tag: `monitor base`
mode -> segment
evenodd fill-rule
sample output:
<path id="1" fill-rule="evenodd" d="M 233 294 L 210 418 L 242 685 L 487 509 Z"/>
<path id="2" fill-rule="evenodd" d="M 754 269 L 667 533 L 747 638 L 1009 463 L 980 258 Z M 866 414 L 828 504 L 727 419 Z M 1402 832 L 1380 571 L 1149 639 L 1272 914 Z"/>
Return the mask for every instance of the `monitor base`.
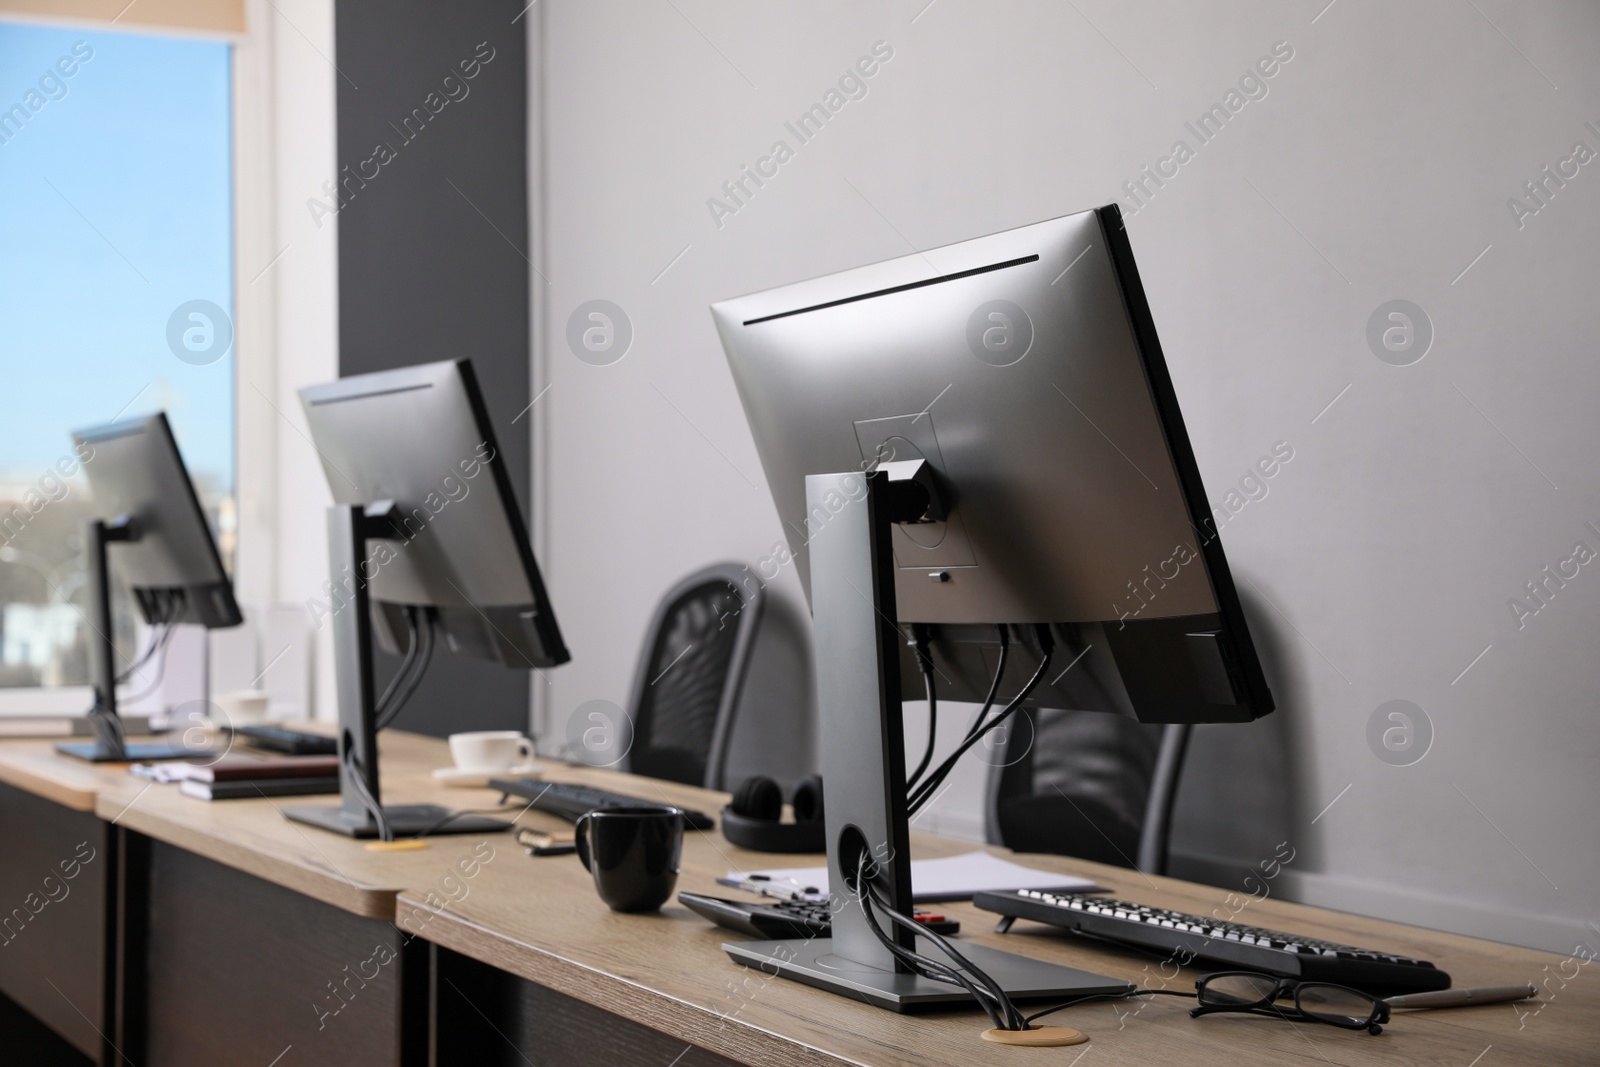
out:
<path id="1" fill-rule="evenodd" d="M 165 742 L 137 743 L 125 743 L 120 749 L 98 742 L 59 743 L 55 746 L 57 751 L 65 755 L 95 763 L 126 762 L 151 762 L 171 760 L 219 757 L 226 754 L 226 750 L 193 748 Z"/>
<path id="2" fill-rule="evenodd" d="M 965 989 L 912 974 L 903 974 L 834 956 L 831 937 L 802 940 L 778 940 L 723 943 L 722 948 L 735 962 L 822 989 L 901 1013 L 923 1008 L 973 1004 L 972 997 Z M 1124 993 L 1135 989 L 1131 983 L 973 944 L 962 944 L 960 952 L 993 978 L 1013 1000 L 1066 999 L 1079 996 Z M 940 960 L 946 958 L 927 938 L 918 937 L 918 951 Z"/>
<path id="3" fill-rule="evenodd" d="M 387 805 L 383 808 L 396 838 L 429 835 L 476 833 L 494 833 L 511 830 L 511 823 L 479 815 L 464 815 L 451 819 L 452 809 L 432 804 L 412 804 L 408 805 Z M 369 815 L 363 812 L 353 814 L 345 808 L 334 806 L 283 807 L 282 812 L 287 819 L 358 839 L 375 839 L 379 837 L 378 828 Z"/>

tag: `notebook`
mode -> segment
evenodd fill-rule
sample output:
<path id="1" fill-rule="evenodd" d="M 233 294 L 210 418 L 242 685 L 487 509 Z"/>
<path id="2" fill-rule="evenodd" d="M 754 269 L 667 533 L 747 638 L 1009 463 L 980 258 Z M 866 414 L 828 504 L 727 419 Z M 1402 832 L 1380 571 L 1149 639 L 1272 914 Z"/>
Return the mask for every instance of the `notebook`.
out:
<path id="1" fill-rule="evenodd" d="M 281 778 L 212 782 L 186 780 L 179 783 L 179 790 L 183 795 L 205 800 L 244 799 L 279 796 L 335 794 L 341 790 L 338 776 Z"/>
<path id="2" fill-rule="evenodd" d="M 340 773 L 337 756 L 297 756 L 263 757 L 244 755 L 231 755 L 209 763 L 166 762 L 133 764 L 129 769 L 131 773 L 162 782 L 202 781 L 207 782 L 269 780 L 278 778 L 335 777 Z"/>

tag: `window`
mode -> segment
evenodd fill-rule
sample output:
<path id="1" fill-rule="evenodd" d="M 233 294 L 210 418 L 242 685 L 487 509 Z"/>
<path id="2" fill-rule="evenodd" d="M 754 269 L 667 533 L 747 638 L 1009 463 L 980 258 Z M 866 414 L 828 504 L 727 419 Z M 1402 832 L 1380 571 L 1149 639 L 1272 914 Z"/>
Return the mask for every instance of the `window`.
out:
<path id="1" fill-rule="evenodd" d="M 80 522 L 91 513 L 88 488 L 72 448 L 70 431 L 165 409 L 231 570 L 234 526 L 233 237 L 230 50 L 221 42 L 0 23 L 0 285 L 0 687 L 77 686 L 87 682 Z M 115 627 L 121 657 L 133 649 L 134 625 L 129 600 L 122 590 Z"/>

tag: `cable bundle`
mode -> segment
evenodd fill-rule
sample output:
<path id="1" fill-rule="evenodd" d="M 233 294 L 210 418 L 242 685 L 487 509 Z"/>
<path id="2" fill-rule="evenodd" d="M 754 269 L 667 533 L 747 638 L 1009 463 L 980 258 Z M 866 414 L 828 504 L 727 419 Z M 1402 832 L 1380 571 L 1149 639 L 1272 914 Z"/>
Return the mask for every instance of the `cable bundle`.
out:
<path id="1" fill-rule="evenodd" d="M 934 743 L 932 709 L 934 693 L 930 659 L 924 657 L 925 636 L 918 647 L 920 661 L 928 664 L 923 669 L 930 702 L 930 718 L 929 739 L 924 759 L 908 782 L 908 816 L 914 815 L 929 803 L 964 754 L 987 733 L 1011 717 L 1036 688 L 1047 672 L 1053 657 L 1054 640 L 1047 625 L 1039 624 L 1033 627 L 1043 656 L 1035 673 L 999 714 L 992 718 L 988 717 L 995 703 L 1009 657 L 1009 634 L 1005 625 L 998 626 L 1000 655 L 995 675 L 985 701 L 958 747 L 942 762 L 924 776 L 922 771 L 931 755 Z"/>
<path id="2" fill-rule="evenodd" d="M 390 725 L 417 690 L 430 662 L 435 645 L 435 624 L 433 615 L 425 608 L 409 605 L 404 608 L 409 630 L 408 646 L 398 670 L 376 702 L 374 708 L 374 734 Z M 366 782 L 352 744 L 344 746 L 344 772 L 361 802 L 377 825 L 380 839 L 386 842 L 394 841 L 393 829 L 378 798 L 374 797 Z"/>
<path id="3" fill-rule="evenodd" d="M 354 751 L 354 746 L 347 745 L 344 754 L 345 774 L 364 806 L 377 824 L 379 839 L 385 842 L 392 842 L 394 838 L 393 830 L 379 800 L 374 797 L 365 780 L 361 764 Z"/>
<path id="4" fill-rule="evenodd" d="M 122 702 L 131 703 L 149 697 L 160 685 L 164 674 L 166 649 L 175 633 L 175 624 L 183 615 L 186 603 L 184 591 L 180 589 L 151 590 L 154 607 L 151 625 L 154 635 L 143 653 L 113 680 L 115 685 L 122 685 L 155 657 L 159 657 L 155 679 L 143 692 L 124 698 Z M 106 710 L 97 704 L 93 710 L 102 713 Z"/>
<path id="5" fill-rule="evenodd" d="M 375 704 L 375 730 L 381 730 L 388 727 L 415 693 L 430 663 L 435 644 L 435 625 L 433 616 L 427 609 L 409 605 L 404 608 L 409 628 L 408 648 L 396 673 Z"/>
<path id="6" fill-rule="evenodd" d="M 857 858 L 855 891 L 869 928 L 892 955 L 923 977 L 964 987 L 985 1011 L 996 1030 L 1029 1030 L 1030 1024 L 992 977 L 971 962 L 947 939 L 891 907 L 865 875 L 869 857 L 864 852 Z M 1047 625 L 1034 626 L 1042 655 L 1040 667 L 1004 708 L 991 718 L 1009 657 L 1010 638 L 1006 625 L 998 626 L 1000 654 L 995 675 L 983 704 L 955 751 L 929 771 L 936 740 L 937 704 L 927 627 L 916 627 L 913 638 L 920 670 L 924 678 L 929 710 L 928 737 L 923 756 L 907 781 L 908 815 L 914 815 L 930 802 L 961 758 L 981 738 L 1012 716 L 1044 678 L 1053 657 L 1054 641 Z M 883 930 L 874 914 L 875 906 L 892 923 L 929 940 L 951 960 L 948 964 L 901 946 Z"/>
<path id="7" fill-rule="evenodd" d="M 868 925 L 879 940 L 895 957 L 923 977 L 965 988 L 985 1011 L 996 1030 L 1025 1030 L 1029 1028 L 1027 1021 L 995 980 L 965 957 L 948 939 L 893 909 L 867 878 L 868 856 L 864 850 L 857 858 L 855 891 Z M 874 915 L 874 907 L 881 908 L 886 918 L 895 924 L 929 940 L 950 958 L 951 964 L 946 964 L 900 945 L 883 930 Z"/>

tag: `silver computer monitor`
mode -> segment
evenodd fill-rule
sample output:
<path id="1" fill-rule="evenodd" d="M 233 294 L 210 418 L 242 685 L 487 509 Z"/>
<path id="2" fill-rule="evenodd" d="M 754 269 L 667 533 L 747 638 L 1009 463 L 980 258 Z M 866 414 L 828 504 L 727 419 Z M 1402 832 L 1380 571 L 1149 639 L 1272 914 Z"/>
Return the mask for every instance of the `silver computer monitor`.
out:
<path id="1" fill-rule="evenodd" d="M 897 924 L 895 953 L 867 919 L 868 896 L 905 917 L 912 911 L 908 816 L 986 728 L 980 726 L 908 796 L 900 702 L 904 681 L 919 672 L 908 643 L 932 650 L 939 697 L 982 701 L 991 685 L 1007 703 L 990 727 L 1030 698 L 1037 705 L 1112 712 L 1161 723 L 1249 721 L 1273 708 L 1218 538 L 1119 213 L 1109 206 L 716 304 L 712 309 L 788 542 L 759 569 L 764 580 L 792 561 L 814 613 L 830 889 L 860 898 L 861 906 L 836 909 L 829 940 L 725 944 L 738 962 L 898 1010 L 962 998 L 946 983 L 907 973 L 916 938 Z M 1114 992 L 1117 980 L 987 950 L 971 959 L 1013 997 L 1057 997 Z"/>
<path id="2" fill-rule="evenodd" d="M 931 624 L 941 697 L 981 701 L 996 665 L 996 624 L 1050 624 L 1058 642 L 1057 662 L 1077 664 L 1034 691 L 1035 705 L 1116 712 L 1150 722 L 1248 721 L 1274 708 L 1214 523 L 1120 215 L 1112 205 L 723 302 L 712 309 L 766 474 L 794 566 L 809 596 L 809 541 L 828 514 L 807 514 L 806 475 L 868 469 L 885 460 L 927 459 L 948 502 L 946 521 L 894 527 L 898 622 Z M 1026 626 L 1017 626 L 1009 675 L 1026 679 L 1031 668 Z M 761 572 L 769 578 L 786 562 L 780 557 Z M 909 651 L 902 673 L 917 678 Z"/>
<path id="3" fill-rule="evenodd" d="M 554 667 L 570 659 L 546 592 L 476 378 L 468 360 L 450 360 L 349 377 L 300 390 L 309 429 L 335 503 L 359 505 L 393 501 L 400 515 L 394 537 L 374 539 L 367 578 L 381 642 L 391 651 L 398 647 L 405 606 L 430 608 L 451 652 L 496 660 L 514 669 Z M 349 576 L 334 575 L 336 585 Z"/>
<path id="4" fill-rule="evenodd" d="M 72 436 L 89 486 L 94 513 L 82 529 L 87 573 L 86 639 L 94 703 L 90 717 L 99 739 L 91 743 L 69 743 L 57 746 L 63 753 L 97 762 L 185 758 L 205 753 L 182 744 L 125 742 L 117 713 L 117 681 L 110 576 L 113 568 L 131 591 L 144 620 L 161 631 L 146 655 L 163 654 L 172 626 L 185 622 L 215 628 L 236 626 L 244 621 L 215 542 L 164 412 L 73 432 Z"/>
<path id="5" fill-rule="evenodd" d="M 463 358 L 356 376 L 300 390 L 307 422 L 335 503 L 327 515 L 331 574 L 328 600 L 315 608 L 332 620 L 342 773 L 340 806 L 285 807 L 289 819 L 356 837 L 487 832 L 508 829 L 504 822 L 424 804 L 382 805 L 376 736 L 395 717 L 420 685 L 440 632 L 450 652 L 498 661 L 513 669 L 550 668 L 570 659 L 545 589 L 471 363 Z M 405 659 L 382 695 L 375 693 L 371 648 L 373 640 L 396 652 L 400 631 L 408 632 Z"/>
<path id="6" fill-rule="evenodd" d="M 136 523 L 139 536 L 118 546 L 115 553 L 115 568 L 132 592 L 144 619 L 151 624 L 180 622 L 227 628 L 243 621 L 211 531 L 164 412 L 98 427 L 79 430 L 72 434 L 79 455 L 90 456 L 82 467 L 96 515 L 107 522 L 125 516 Z"/>

